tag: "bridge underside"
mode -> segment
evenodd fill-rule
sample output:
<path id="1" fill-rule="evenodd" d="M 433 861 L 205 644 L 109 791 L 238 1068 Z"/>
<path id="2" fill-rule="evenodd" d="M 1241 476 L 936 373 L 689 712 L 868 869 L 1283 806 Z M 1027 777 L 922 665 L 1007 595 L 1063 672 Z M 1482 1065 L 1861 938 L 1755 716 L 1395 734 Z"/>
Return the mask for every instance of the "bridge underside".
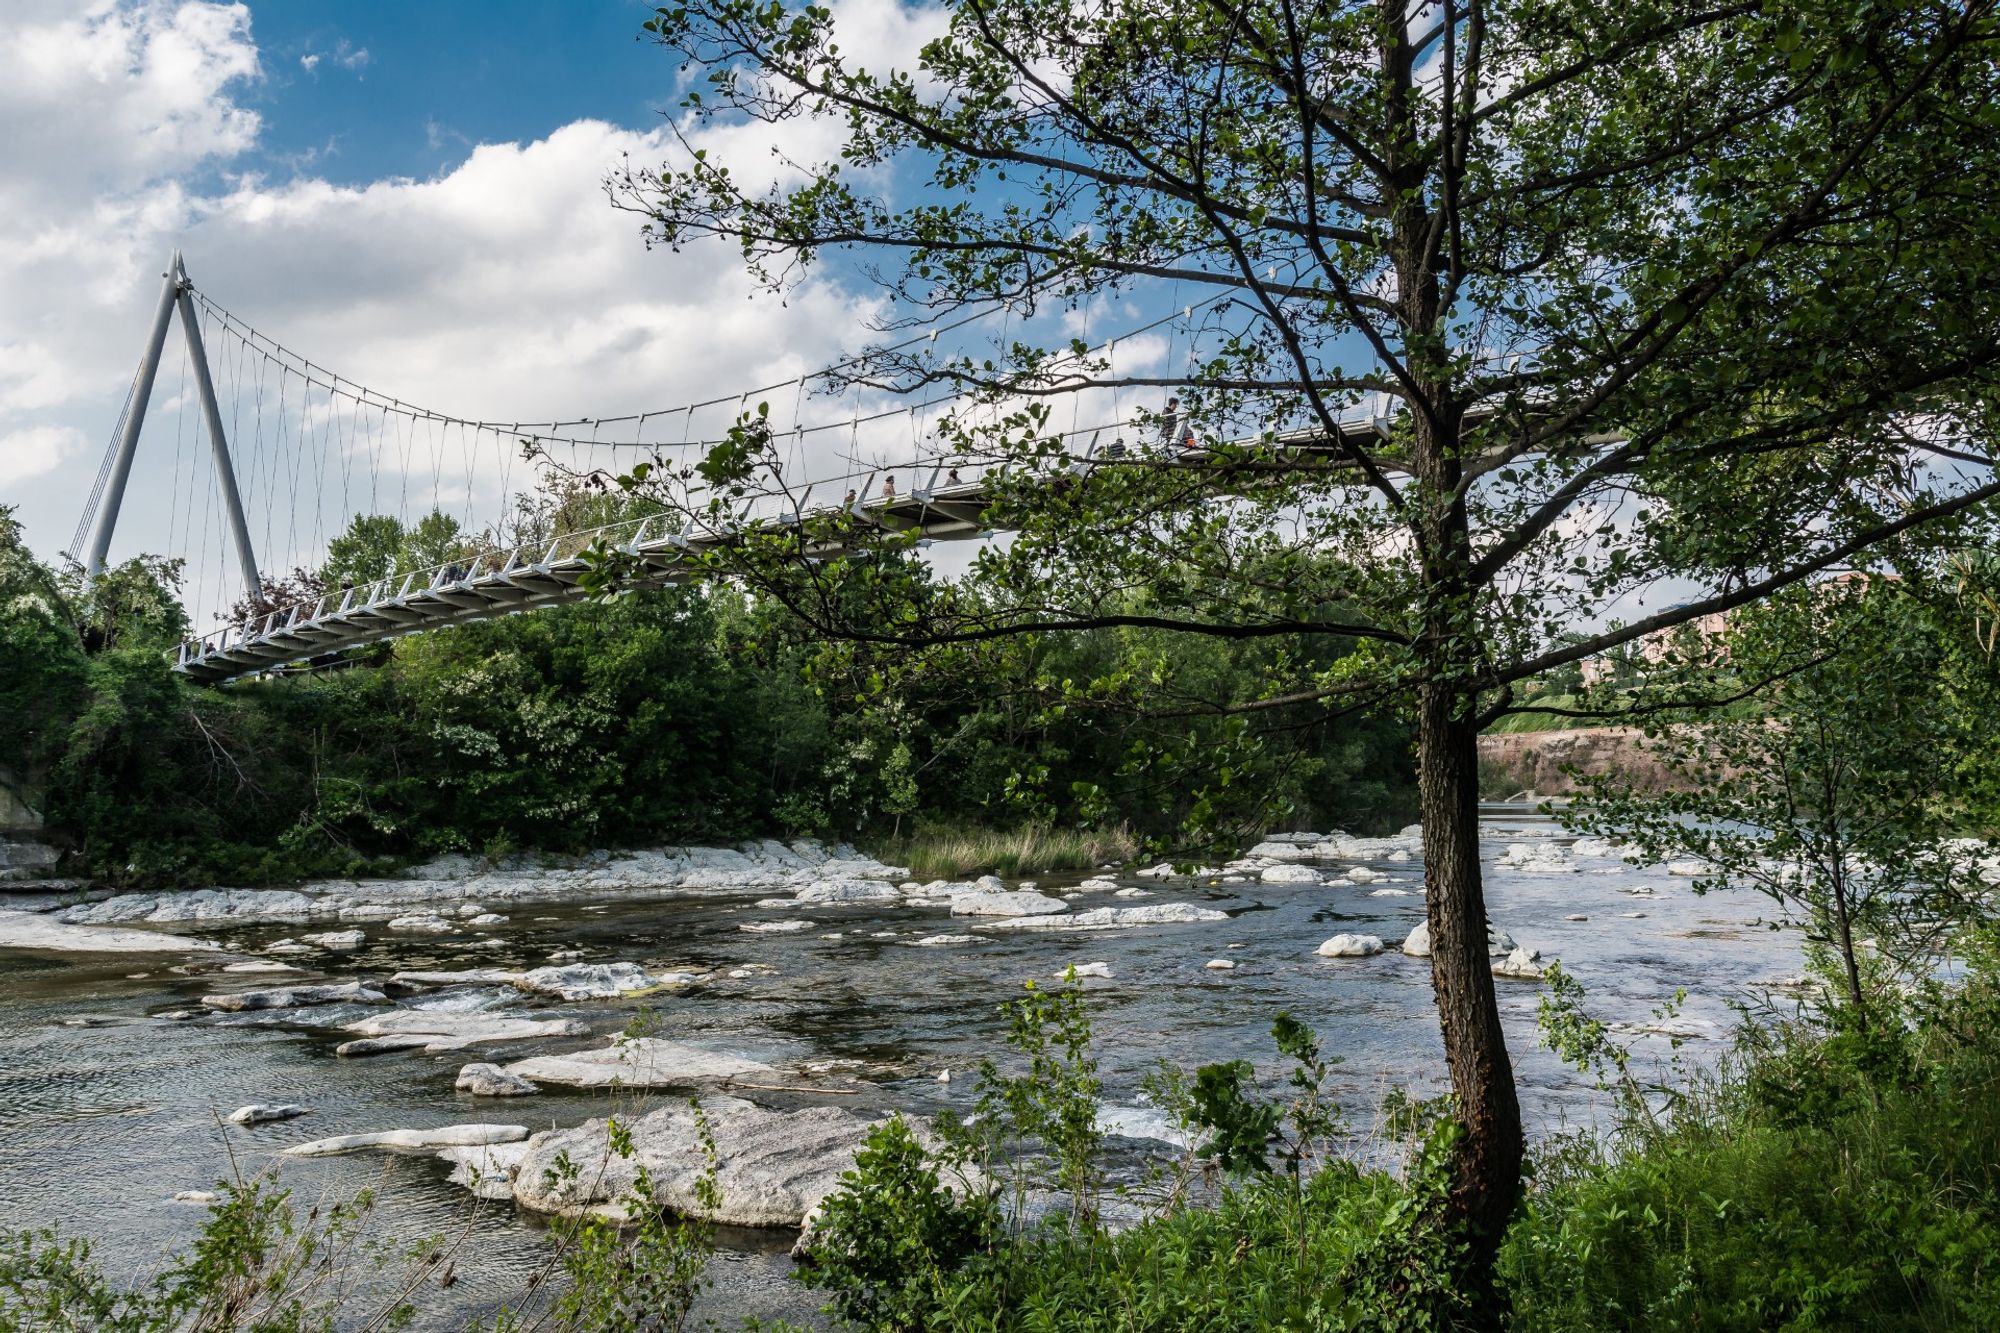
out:
<path id="1" fill-rule="evenodd" d="M 490 551 L 452 565 L 331 593 L 315 602 L 280 608 L 245 624 L 227 627 L 181 645 L 175 670 L 202 683 L 217 683 L 294 664 L 319 662 L 347 650 L 411 634 L 589 598 L 582 586 L 588 567 L 586 553 L 601 544 L 636 558 L 644 568 L 624 586 L 659 587 L 693 578 L 690 557 L 716 544 L 718 537 L 668 532 L 665 518 L 653 518 L 565 536 L 549 546 Z M 923 539 L 948 540 L 975 538 L 992 529 L 986 518 L 992 497 L 983 478 L 846 504 L 859 528 L 905 533 L 915 529 Z M 1303 432 L 1279 440 L 1280 458 L 1220 465 L 1246 491 L 1274 473 L 1326 472 L 1353 479 L 1352 448 L 1335 445 L 1322 433 Z M 1219 452 L 1196 448 L 1171 453 L 1141 452 L 1081 461 L 1080 466 L 1215 466 Z M 1347 447 L 1365 442 L 1377 456 L 1388 434 L 1386 419 L 1372 418 L 1340 424 Z M 812 553 L 816 558 L 840 558 L 852 548 L 830 546 Z"/>
<path id="2" fill-rule="evenodd" d="M 490 551 L 455 565 L 332 592 L 317 601 L 285 608 L 182 644 L 174 670 L 199 682 L 218 683 L 299 663 L 314 663 L 342 652 L 398 637 L 588 599 L 582 585 L 589 566 L 586 553 L 601 543 L 639 561 L 641 568 L 624 581 L 625 588 L 661 587 L 695 577 L 690 558 L 718 539 L 667 532 L 662 518 L 566 536 L 547 548 Z M 977 482 L 852 505 L 857 520 L 882 532 L 919 530 L 922 537 L 938 540 L 971 539 L 988 531 L 981 519 L 988 505 L 984 487 Z M 836 559 L 851 551 L 831 546 L 815 556 Z"/>

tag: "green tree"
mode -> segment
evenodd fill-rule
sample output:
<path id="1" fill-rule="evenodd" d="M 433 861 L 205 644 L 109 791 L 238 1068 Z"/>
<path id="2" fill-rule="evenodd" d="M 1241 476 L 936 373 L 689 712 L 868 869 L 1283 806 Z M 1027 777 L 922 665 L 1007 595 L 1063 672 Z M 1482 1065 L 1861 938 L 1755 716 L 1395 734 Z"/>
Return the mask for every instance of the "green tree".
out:
<path id="1" fill-rule="evenodd" d="M 1995 386 L 2000 290 L 1991 199 L 2000 185 L 1995 14 L 1986 0 L 1605 6 L 1580 0 L 1394 2 L 951 0 L 914 70 L 863 69 L 825 6 L 690 0 L 660 9 L 646 26 L 695 76 L 686 105 L 697 120 L 828 121 L 838 146 L 772 190 L 692 150 L 612 182 L 658 243 L 733 240 L 752 271 L 781 288 L 846 248 L 918 322 L 1004 308 L 1022 319 L 989 348 L 878 350 L 852 376 L 902 389 L 949 385 L 996 407 L 946 426 L 943 440 L 988 480 L 987 523 L 1018 535 L 979 557 L 986 597 L 918 586 L 875 559 L 829 574 L 820 554 L 913 544 L 835 512 L 783 530 L 733 534 L 742 496 L 784 492 L 766 413 L 754 412 L 685 484 L 657 472 L 637 481 L 730 541 L 707 565 L 783 599 L 820 632 L 939 652 L 1002 635 L 1130 624 L 1222 638 L 1351 636 L 1363 650 L 1224 705 L 1243 714 L 1305 702 L 1406 707 L 1417 729 L 1433 977 L 1459 1119 L 1448 1217 L 1467 1228 L 1467 1278 L 1478 1288 L 1520 1189 L 1521 1120 L 1486 957 L 1476 818 L 1476 734 L 1514 706 L 1514 684 L 1696 617 L 1741 606 L 2000 495 L 1978 414 Z M 1204 439 L 1242 440 L 1156 466 L 1075 466 L 1045 404 L 1082 387 L 1177 394 Z M 1032 314 L 1097 305 L 1116 291 L 1160 312 L 1199 302 L 1201 336 L 1185 368 L 1036 345 Z M 1557 631 L 1609 620 L 1672 574 L 1696 586 L 1678 605 L 1561 644 Z M 1343 425 L 1342 409 L 1371 394 L 1388 405 L 1363 429 Z"/>
<path id="2" fill-rule="evenodd" d="M 433 510 L 404 532 L 396 556 L 393 572 L 399 575 L 426 571 L 471 554 L 473 549 L 457 520 L 438 510 Z"/>
<path id="3" fill-rule="evenodd" d="M 357 513 L 346 530 L 329 541 L 326 561 L 321 570 L 322 581 L 328 588 L 339 588 L 346 584 L 360 586 L 386 577 L 395 569 L 397 555 L 404 543 L 405 535 L 401 522 L 392 515 L 365 515 Z"/>
<path id="4" fill-rule="evenodd" d="M 1964 711 L 1942 680 L 1950 645 L 1928 606 L 1893 581 L 1862 589 L 1858 582 L 1793 589 L 1740 616 L 1723 641 L 1731 674 L 1767 682 L 1768 707 L 1657 720 L 1648 728 L 1653 750 L 1680 780 L 1681 791 L 1645 796 L 1604 778 L 1563 815 L 1572 828 L 1625 837 L 1651 861 L 1697 859 L 1704 867 L 1693 889 L 1748 888 L 1766 895 L 1830 957 L 1845 1003 L 1860 1027 L 1868 1026 L 1870 940 L 1883 960 L 1926 975 L 1958 926 L 1977 915 L 1985 890 L 1975 852 L 1958 841 L 1969 813 L 1954 780 L 1962 762 L 1990 745 L 1990 722 Z"/>
<path id="5" fill-rule="evenodd" d="M 11 769 L 29 786 L 37 786 L 58 745 L 66 723 L 80 705 L 87 666 L 84 648 L 68 602 L 55 573 L 39 562 L 24 544 L 22 528 L 9 506 L 0 506 L 0 665 L 0 767 Z"/>

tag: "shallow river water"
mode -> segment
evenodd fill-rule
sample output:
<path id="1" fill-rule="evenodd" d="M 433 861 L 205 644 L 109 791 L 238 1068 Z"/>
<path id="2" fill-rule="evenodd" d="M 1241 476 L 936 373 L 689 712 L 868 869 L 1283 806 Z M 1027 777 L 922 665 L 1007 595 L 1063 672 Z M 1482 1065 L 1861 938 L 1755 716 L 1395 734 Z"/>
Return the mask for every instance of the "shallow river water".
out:
<path id="1" fill-rule="evenodd" d="M 1435 1093 L 1444 1079 L 1427 962 L 1393 950 L 1423 912 L 1416 863 L 1365 862 L 1388 878 L 1365 887 L 1126 881 L 1149 889 L 1147 902 L 1188 901 L 1230 912 L 1226 921 L 1090 932 L 1012 931 L 953 947 L 912 948 L 916 939 L 966 927 L 935 908 L 811 907 L 814 929 L 794 934 L 746 934 L 739 925 L 780 915 L 751 905 L 760 895 L 518 904 L 499 947 L 469 954 L 449 941 L 369 929 L 369 944 L 303 981 L 383 975 L 398 968 L 535 966 L 557 949 L 580 949 L 586 959 L 715 969 L 714 978 L 684 994 L 646 1001 L 661 1035 L 786 1066 L 834 1060 L 860 1091 L 844 1098 L 745 1093 L 776 1107 L 834 1103 L 864 1112 L 969 1105 L 976 1061 L 1001 1052 L 1005 1023 L 997 1008 L 1029 978 L 1054 979 L 1068 963 L 1106 962 L 1114 978 L 1086 982 L 1111 1125 L 1141 1136 L 1158 1119 L 1138 1094 L 1139 1080 L 1163 1058 L 1184 1065 L 1249 1058 L 1273 1087 L 1285 1072 L 1267 1035 L 1274 1013 L 1287 1008 L 1316 1027 L 1339 1065 L 1338 1092 L 1364 1126 L 1391 1085 Z M 213 976 L 176 974 L 169 958 L 0 953 L 0 1229 L 55 1225 L 91 1240 L 114 1275 L 138 1280 L 196 1232 L 207 1214 L 171 1197 L 262 1166 L 283 1146 L 326 1135 L 484 1120 L 549 1128 L 607 1113 L 609 1095 L 548 1087 L 541 1096 L 489 1102 L 453 1091 L 462 1063 L 588 1045 L 574 1037 L 505 1048 L 338 1059 L 332 1049 L 345 1034 L 300 1025 L 301 1010 L 177 1022 L 159 1017 L 216 988 Z M 1569 842 L 1527 810 L 1489 806 L 1485 816 L 1491 920 L 1581 979 L 1597 1017 L 1640 1024 L 1684 986 L 1687 1059 L 1712 1060 L 1724 1049 L 1733 1009 L 1798 967 L 1796 939 L 1757 924 L 1763 901 L 1747 895 L 1694 896 L 1685 878 L 1590 857 L 1573 873 L 1523 872 L 1493 865 L 1511 840 Z M 285 1162 L 283 1180 L 305 1201 L 379 1186 L 382 1230 L 401 1236 L 469 1231 L 451 1291 L 438 1294 L 432 1326 L 451 1327 L 513 1292 L 546 1252 L 542 1225 L 507 1204 L 476 1204 L 432 1157 L 367 1154 Z M 1532 1134 L 1593 1122 L 1605 1109 L 1591 1082 L 1534 1046 L 1535 982 L 1496 982 Z M 809 1316 L 815 1300 L 786 1281 L 791 1233 L 726 1232 L 709 1313 Z M 252 1128 L 220 1125 L 218 1116 L 255 1101 L 306 1103 L 310 1117 Z M 1392 947 L 1375 958 L 1319 959 L 1315 946 L 1341 931 L 1381 935 Z M 560 1005 L 605 1035 L 625 1027 L 640 1001 Z M 300 927 L 271 925 L 223 932 L 225 945 L 248 954 Z M 1638 1036 L 1641 1054 L 1669 1056 L 1663 1037 Z M 1232 972 L 1203 968 L 1218 957 L 1238 963 Z"/>

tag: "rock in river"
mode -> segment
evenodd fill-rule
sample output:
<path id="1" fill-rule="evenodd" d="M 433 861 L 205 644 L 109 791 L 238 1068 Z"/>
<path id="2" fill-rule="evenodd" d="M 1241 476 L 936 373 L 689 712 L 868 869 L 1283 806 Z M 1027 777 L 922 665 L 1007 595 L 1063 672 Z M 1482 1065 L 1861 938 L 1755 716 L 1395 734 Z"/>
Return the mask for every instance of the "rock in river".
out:
<path id="1" fill-rule="evenodd" d="M 0 910 L 0 948 L 92 953 L 183 953 L 212 951 L 220 947 L 212 941 L 162 932 L 101 926 L 93 924 L 68 924 L 52 915 L 26 911 Z"/>
<path id="2" fill-rule="evenodd" d="M 983 930 L 1038 929 L 1113 929 L 1140 925 L 1179 924 L 1226 920 L 1227 913 L 1180 902 L 1120 908 L 1105 907 L 1072 914 L 1029 916 L 983 923 L 975 928 Z"/>
<path id="3" fill-rule="evenodd" d="M 681 983 L 693 979 L 691 974 L 678 973 L 655 976 L 633 962 L 579 964 L 538 968 L 523 974 L 514 984 L 523 991 L 550 995 L 569 1001 L 611 998 L 651 991 L 661 986 Z"/>
<path id="4" fill-rule="evenodd" d="M 951 914 L 957 916 L 1023 917 L 1066 913 L 1069 907 L 1061 899 L 1035 892 L 979 889 L 958 894 L 951 899 Z"/>
<path id="5" fill-rule="evenodd" d="M 610 1151 L 605 1120 L 595 1118 L 576 1128 L 545 1131 L 532 1137 L 514 1175 L 514 1199 L 523 1206 L 543 1213 L 574 1214 L 587 1212 L 621 1218 L 639 1169 L 643 1166 L 653 1179 L 657 1202 L 672 1210 L 729 1225 L 753 1227 L 797 1227 L 840 1182 L 875 1123 L 834 1107 L 778 1113 L 734 1097 L 714 1096 L 701 1102 L 717 1152 L 716 1181 L 721 1197 L 713 1209 L 703 1204 L 694 1188 L 708 1165 L 691 1108 L 668 1106 L 627 1123 L 635 1151 L 626 1158 Z M 568 1174 L 556 1170 L 560 1158 L 581 1168 Z"/>
<path id="6" fill-rule="evenodd" d="M 382 992 L 357 981 L 340 984 L 297 986 L 202 996 L 201 1003 L 209 1009 L 225 1012 L 286 1008 L 333 1003 L 388 1003 L 388 997 Z"/>
<path id="7" fill-rule="evenodd" d="M 445 1051 L 472 1045 L 586 1034 L 589 1026 L 578 1019 L 513 1017 L 486 1012 L 458 1012 L 417 1009 L 399 1009 L 347 1024 L 344 1030 L 356 1033 L 360 1039 L 342 1044 L 335 1053 L 349 1057 L 409 1049 Z"/>
<path id="8" fill-rule="evenodd" d="M 476 985 L 518 985 L 525 975 L 521 972 L 502 969 L 465 969 L 448 971 L 403 971 L 393 974 L 389 980 L 393 983 L 415 987 Z"/>
<path id="9" fill-rule="evenodd" d="M 826 881 L 808 885 L 800 889 L 792 900 L 800 904 L 832 905 L 855 903 L 880 903 L 898 900 L 903 893 L 896 886 L 877 880 L 843 879 Z"/>
<path id="10" fill-rule="evenodd" d="M 530 1132 L 526 1126 L 490 1124 L 460 1124 L 425 1130 L 401 1130 L 332 1136 L 283 1149 L 282 1155 L 294 1157 L 313 1157 L 333 1155 L 369 1148 L 416 1151 L 517 1142 L 528 1138 Z"/>
<path id="11" fill-rule="evenodd" d="M 723 1054 L 655 1037 L 615 1040 L 607 1047 L 568 1054 L 533 1057 L 508 1065 L 507 1073 L 532 1081 L 582 1087 L 601 1087 L 616 1084 L 623 1087 L 686 1087 L 744 1078 L 769 1077 L 779 1072 L 771 1066 L 742 1057 Z"/>
<path id="12" fill-rule="evenodd" d="M 1315 952 L 1321 957 L 1362 957 L 1375 955 L 1383 951 L 1383 942 L 1378 936 L 1344 933 L 1332 937 L 1321 944 Z"/>
<path id="13" fill-rule="evenodd" d="M 1541 979 L 1546 969 L 1540 961 L 1540 953 L 1516 946 L 1501 962 L 1493 964 L 1492 971 L 1495 976 L 1514 979 Z"/>
<path id="14" fill-rule="evenodd" d="M 535 1084 L 508 1072 L 491 1063 L 471 1063 L 462 1067 L 457 1077 L 455 1090 L 476 1096 L 505 1097 L 532 1095 L 539 1091 Z"/>
<path id="15" fill-rule="evenodd" d="M 229 1122 L 240 1125 L 252 1125 L 285 1120 L 308 1114 L 310 1108 L 295 1104 L 260 1104 L 245 1105 L 226 1117 Z"/>

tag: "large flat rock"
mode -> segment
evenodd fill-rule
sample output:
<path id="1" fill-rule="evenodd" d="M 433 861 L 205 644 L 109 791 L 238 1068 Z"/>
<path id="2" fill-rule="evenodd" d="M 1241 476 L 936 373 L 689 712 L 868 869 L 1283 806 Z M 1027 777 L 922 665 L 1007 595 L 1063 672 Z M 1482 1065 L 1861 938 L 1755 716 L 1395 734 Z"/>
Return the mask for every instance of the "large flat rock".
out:
<path id="1" fill-rule="evenodd" d="M 1113 929 L 1162 924 L 1187 924 L 1227 920 L 1227 913 L 1186 903 L 1165 903 L 1128 907 L 1104 907 L 1071 914 L 1022 917 L 981 923 L 974 928 L 987 931 L 1031 929 Z"/>
<path id="2" fill-rule="evenodd" d="M 616 1040 L 606 1047 L 563 1055 L 536 1056 L 509 1064 L 505 1072 L 538 1083 L 551 1083 L 590 1088 L 618 1085 L 624 1087 L 691 1087 L 734 1080 L 768 1078 L 781 1072 L 769 1065 L 743 1057 L 713 1052 L 662 1038 L 633 1038 Z"/>
<path id="3" fill-rule="evenodd" d="M 187 953 L 214 951 L 219 947 L 214 941 L 156 931 L 105 926 L 72 924 L 43 913 L 8 910 L 0 910 L 0 948 L 72 953 Z"/>
<path id="4" fill-rule="evenodd" d="M 384 1149 L 400 1151 L 432 1151 L 452 1147 L 472 1147 L 516 1142 L 529 1138 L 527 1126 L 477 1123 L 452 1125 L 420 1130 L 398 1130 L 331 1136 L 282 1149 L 282 1155 L 293 1157 L 320 1157 L 367 1149 Z"/>
<path id="5" fill-rule="evenodd" d="M 336 1003 L 389 1003 L 385 994 L 358 981 L 338 984 L 294 986 L 205 995 L 200 1000 L 207 1008 L 222 1012 L 232 1012 L 299 1007 Z"/>
<path id="6" fill-rule="evenodd" d="M 696 1196 L 695 1186 L 707 1165 L 692 1109 L 684 1106 L 663 1107 L 629 1123 L 634 1153 L 624 1158 L 611 1151 L 604 1119 L 535 1135 L 513 1171 L 513 1196 L 520 1205 L 539 1212 L 572 1215 L 586 1212 L 621 1218 L 641 1165 L 652 1175 L 658 1202 L 674 1210 L 727 1225 L 755 1227 L 797 1227 L 839 1184 L 875 1123 L 835 1107 L 775 1112 L 734 1097 L 712 1096 L 700 1103 L 715 1141 L 720 1202 L 711 1210 Z M 558 1171 L 559 1157 L 579 1168 L 572 1175 Z"/>
<path id="7" fill-rule="evenodd" d="M 957 916 L 1025 917 L 1066 913 L 1069 905 L 1062 900 L 1033 891 L 1013 890 L 976 890 L 958 894 L 951 899 L 951 914 Z"/>
<path id="8" fill-rule="evenodd" d="M 355 1049 L 346 1054 L 366 1054 L 395 1049 L 451 1050 L 473 1045 L 588 1034 L 588 1024 L 573 1018 L 538 1019 L 485 1012 L 458 1012 L 417 1009 L 398 1009 L 346 1024 L 344 1029 L 362 1038 L 382 1040 L 381 1045 Z"/>

